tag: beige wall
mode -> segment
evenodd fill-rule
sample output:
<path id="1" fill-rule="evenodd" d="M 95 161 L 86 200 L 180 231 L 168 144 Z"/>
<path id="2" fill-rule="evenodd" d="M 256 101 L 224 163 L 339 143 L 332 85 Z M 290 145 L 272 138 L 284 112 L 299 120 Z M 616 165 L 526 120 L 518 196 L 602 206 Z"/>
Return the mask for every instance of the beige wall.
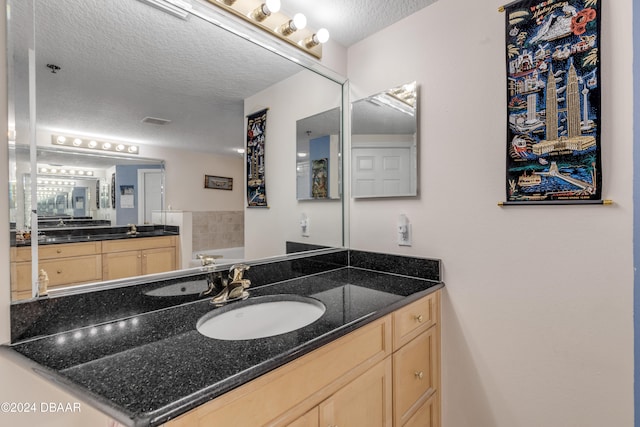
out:
<path id="1" fill-rule="evenodd" d="M 414 200 L 351 201 L 351 246 L 355 248 L 442 258 L 446 285 L 443 303 L 443 427 L 633 426 L 633 387 L 632 140 L 632 0 L 602 2 L 602 125 L 604 197 L 615 200 L 615 206 L 496 207 L 497 202 L 505 199 L 505 90 L 504 15 L 497 12 L 500 1 L 442 0 L 348 49 L 348 74 L 356 99 L 416 79 L 420 85 L 420 197 Z M 395 244 L 395 224 L 399 214 L 406 213 L 413 225 L 413 247 L 403 249 Z"/>

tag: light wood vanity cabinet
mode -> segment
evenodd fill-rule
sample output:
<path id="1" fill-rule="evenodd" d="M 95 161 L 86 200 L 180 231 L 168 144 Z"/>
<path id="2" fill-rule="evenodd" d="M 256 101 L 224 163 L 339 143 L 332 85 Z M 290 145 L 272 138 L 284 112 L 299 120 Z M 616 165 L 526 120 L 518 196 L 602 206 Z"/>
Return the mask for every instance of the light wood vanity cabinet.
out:
<path id="1" fill-rule="evenodd" d="M 142 275 L 172 271 L 176 269 L 177 259 L 176 240 L 174 236 L 127 239 L 103 241 L 102 252 L 103 280 L 111 280 Z"/>
<path id="2" fill-rule="evenodd" d="M 102 280 L 101 242 L 82 242 L 76 243 L 40 246 L 38 250 L 38 269 L 46 272 L 49 279 L 49 288 L 63 287 L 72 284 L 88 283 Z M 31 272 L 31 247 L 11 248 L 11 282 L 12 296 L 13 300 L 30 298 L 32 277 Z"/>
<path id="3" fill-rule="evenodd" d="M 424 427 L 439 426 L 439 402 L 437 392 L 440 388 L 440 327 L 439 322 L 440 290 L 393 313 L 394 335 L 393 373 L 394 387 L 394 425 L 400 427 L 414 424 Z M 425 423 L 424 419 L 430 419 L 430 423 Z M 423 420 L 416 424 L 416 420 Z"/>
<path id="4" fill-rule="evenodd" d="M 267 426 L 298 427 L 440 427 L 439 395 L 440 379 L 440 333 L 439 308 L 440 290 L 421 299 L 252 381 L 205 404 L 165 424 L 165 427 L 208 426 L 213 425 L 247 427 Z"/>

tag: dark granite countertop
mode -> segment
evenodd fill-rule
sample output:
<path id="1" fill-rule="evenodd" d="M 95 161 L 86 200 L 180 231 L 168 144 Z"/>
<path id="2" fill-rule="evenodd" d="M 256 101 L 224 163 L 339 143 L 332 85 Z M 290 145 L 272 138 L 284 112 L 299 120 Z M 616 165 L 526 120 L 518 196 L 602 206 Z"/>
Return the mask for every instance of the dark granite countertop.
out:
<path id="1" fill-rule="evenodd" d="M 38 245 L 44 245 L 85 242 L 128 239 L 149 237 L 170 236 L 179 235 L 178 227 L 170 226 L 145 225 L 139 226 L 136 234 L 127 233 L 131 228 L 124 226 L 104 226 L 82 227 L 59 227 L 55 229 L 43 229 L 41 234 L 38 238 Z M 31 246 L 31 240 L 16 241 L 15 236 L 15 231 L 11 233 L 11 245 L 19 247 L 27 246 Z"/>
<path id="2" fill-rule="evenodd" d="M 443 286 L 440 282 L 350 267 L 249 289 L 252 298 L 269 295 L 294 294 L 315 298 L 325 304 L 327 310 L 320 319 L 300 329 L 272 337 L 249 340 L 227 341 L 212 339 L 200 334 L 196 329 L 198 318 L 215 309 L 208 300 L 202 300 L 15 344 L 3 348 L 43 375 L 107 413 L 119 422 L 131 426 L 157 426 L 251 380 L 328 343 Z"/>

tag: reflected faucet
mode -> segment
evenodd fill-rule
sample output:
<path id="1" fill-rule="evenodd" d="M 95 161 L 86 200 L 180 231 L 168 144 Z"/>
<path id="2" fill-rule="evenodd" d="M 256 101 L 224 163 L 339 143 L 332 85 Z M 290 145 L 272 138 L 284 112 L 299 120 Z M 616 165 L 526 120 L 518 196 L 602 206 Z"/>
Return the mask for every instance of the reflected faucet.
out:
<path id="1" fill-rule="evenodd" d="M 201 296 L 212 294 L 218 292 L 212 299 L 211 303 L 215 305 L 220 306 L 230 302 L 247 299 L 250 294 L 246 290 L 251 284 L 250 280 L 243 277 L 245 271 L 251 267 L 245 264 L 235 264 L 231 266 L 227 279 L 221 272 L 211 272 L 207 274 L 208 289 L 201 294 Z"/>
<path id="2" fill-rule="evenodd" d="M 60 218 L 57 224 L 58 226 L 62 226 L 62 227 L 66 225 L 63 220 L 64 219 Z"/>

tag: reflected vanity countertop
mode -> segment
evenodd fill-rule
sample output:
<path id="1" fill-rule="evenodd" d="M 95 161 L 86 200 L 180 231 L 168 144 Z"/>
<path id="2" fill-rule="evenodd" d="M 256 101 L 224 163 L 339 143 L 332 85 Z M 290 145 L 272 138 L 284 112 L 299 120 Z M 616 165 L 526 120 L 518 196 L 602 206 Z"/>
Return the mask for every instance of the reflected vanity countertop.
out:
<path id="1" fill-rule="evenodd" d="M 38 245 L 87 242 L 96 241 L 117 240 L 137 238 L 179 235 L 179 230 L 177 226 L 152 225 L 142 225 L 137 227 L 137 233 L 133 234 L 127 232 L 131 229 L 126 226 L 107 226 L 79 227 L 60 227 L 55 229 L 45 228 L 38 238 Z M 16 241 L 15 236 L 15 231 L 11 231 L 11 245 L 16 247 L 31 246 L 31 240 Z"/>
<path id="2" fill-rule="evenodd" d="M 316 322 L 297 330 L 271 337 L 248 340 L 222 341 L 206 337 L 195 330 L 198 319 L 215 308 L 210 303 L 209 298 L 110 322 L 0 347 L 22 363 L 98 407 L 118 421 L 129 426 L 157 426 L 346 334 L 434 291 L 443 287 L 442 282 L 351 267 L 343 267 L 335 270 L 249 289 L 251 297 L 285 294 L 294 294 L 316 298 L 325 304 L 327 310 Z"/>

